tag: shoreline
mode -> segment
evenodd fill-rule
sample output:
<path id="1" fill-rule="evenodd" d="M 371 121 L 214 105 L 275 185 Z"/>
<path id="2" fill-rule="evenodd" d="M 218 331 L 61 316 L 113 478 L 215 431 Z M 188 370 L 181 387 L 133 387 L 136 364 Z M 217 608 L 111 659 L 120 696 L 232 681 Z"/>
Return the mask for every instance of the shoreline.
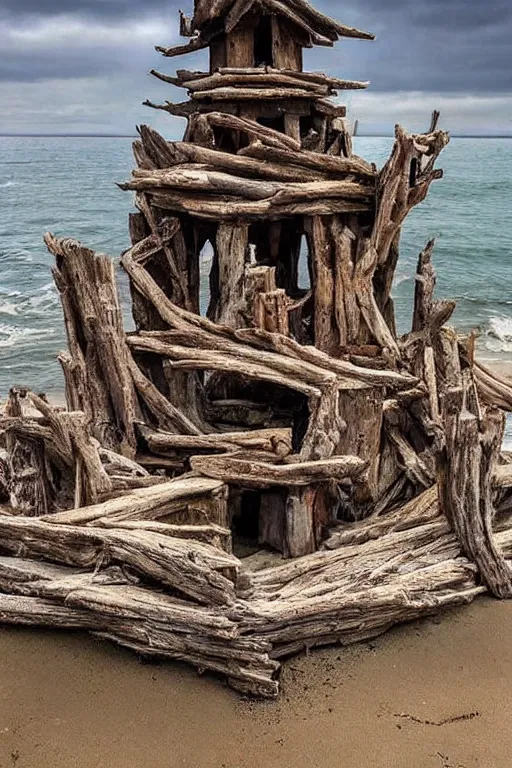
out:
<path id="1" fill-rule="evenodd" d="M 485 357 L 482 355 L 477 355 L 477 361 L 493 371 L 497 374 L 506 378 L 510 378 L 512 381 L 512 359 L 502 359 L 495 357 Z"/>

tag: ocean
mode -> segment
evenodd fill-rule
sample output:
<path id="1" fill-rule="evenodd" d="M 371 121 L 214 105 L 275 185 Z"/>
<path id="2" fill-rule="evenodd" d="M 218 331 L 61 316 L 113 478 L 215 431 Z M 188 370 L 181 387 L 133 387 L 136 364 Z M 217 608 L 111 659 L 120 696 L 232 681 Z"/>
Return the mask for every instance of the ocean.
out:
<path id="1" fill-rule="evenodd" d="M 127 216 L 132 207 L 132 195 L 116 188 L 115 182 L 128 179 L 133 164 L 130 138 L 22 137 L 0 137 L 0 366 L 0 399 L 4 399 L 11 384 L 27 385 L 36 390 L 59 395 L 63 390 L 63 377 L 55 355 L 66 346 L 62 316 L 51 273 L 52 260 L 41 239 L 45 231 L 73 237 L 116 258 L 129 246 Z M 458 302 L 453 321 L 462 331 L 478 328 L 480 357 L 512 360 L 512 139 L 454 139 L 443 152 L 438 165 L 446 170 L 444 179 L 433 183 L 428 199 L 411 213 L 403 230 L 401 256 L 393 289 L 400 333 L 410 328 L 416 261 L 419 252 L 430 237 L 437 237 L 434 256 L 439 297 L 454 297 Z M 357 137 L 354 151 L 381 166 L 389 154 L 392 138 Z M 128 329 L 131 325 L 128 287 L 124 275 L 120 274 L 120 290 Z M 206 292 L 208 264 L 204 266 L 204 281 Z"/>

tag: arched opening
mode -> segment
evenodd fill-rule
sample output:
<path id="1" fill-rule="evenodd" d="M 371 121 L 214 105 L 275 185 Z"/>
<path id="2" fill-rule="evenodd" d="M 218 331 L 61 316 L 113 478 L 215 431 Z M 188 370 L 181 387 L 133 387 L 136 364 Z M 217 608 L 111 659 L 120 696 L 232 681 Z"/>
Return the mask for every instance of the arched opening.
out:
<path id="1" fill-rule="evenodd" d="M 199 254 L 199 267 L 200 283 L 199 300 L 200 314 L 205 317 L 209 314 L 212 297 L 212 273 L 215 268 L 214 249 L 209 239 L 205 242 Z"/>
<path id="2" fill-rule="evenodd" d="M 410 163 L 409 178 L 409 185 L 411 188 L 415 186 L 417 182 L 418 166 L 418 162 L 417 158 L 412 158 Z"/>
<path id="3" fill-rule="evenodd" d="M 300 245 L 297 273 L 298 279 L 298 286 L 301 291 L 309 291 L 311 288 L 311 270 L 309 254 L 309 249 L 306 236 L 302 234 Z"/>

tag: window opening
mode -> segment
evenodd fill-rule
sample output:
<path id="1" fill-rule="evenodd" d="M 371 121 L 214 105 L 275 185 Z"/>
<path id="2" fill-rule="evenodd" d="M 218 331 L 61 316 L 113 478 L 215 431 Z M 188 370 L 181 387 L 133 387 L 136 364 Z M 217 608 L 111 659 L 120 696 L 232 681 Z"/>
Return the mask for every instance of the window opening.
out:
<path id="1" fill-rule="evenodd" d="M 206 317 L 211 301 L 211 288 L 212 270 L 214 263 L 214 250 L 210 240 L 206 240 L 200 252 L 199 257 L 200 289 L 199 304 L 200 302 L 200 314 Z"/>
<path id="2" fill-rule="evenodd" d="M 273 60 L 272 19 L 270 15 L 262 15 L 259 19 L 256 27 L 254 31 L 254 67 L 265 65 L 273 66 Z"/>

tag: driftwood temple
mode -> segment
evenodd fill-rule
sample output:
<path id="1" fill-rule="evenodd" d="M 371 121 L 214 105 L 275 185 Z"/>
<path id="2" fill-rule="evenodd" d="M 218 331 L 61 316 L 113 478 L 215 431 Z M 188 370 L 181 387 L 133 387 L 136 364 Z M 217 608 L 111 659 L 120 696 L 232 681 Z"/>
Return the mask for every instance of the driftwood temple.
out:
<path id="1" fill-rule="evenodd" d="M 12 389 L 1 421 L 4 449 L 0 529 L 0 621 L 87 629 L 142 653 L 185 660 L 200 669 L 221 673 L 237 689 L 269 697 L 278 693 L 280 659 L 309 647 L 368 639 L 393 625 L 471 600 L 487 590 L 500 598 L 511 595 L 512 528 L 507 515 L 511 505 L 512 468 L 501 448 L 504 412 L 512 407 L 512 386 L 474 361 L 474 338 L 460 338 L 447 324 L 456 304 L 434 298 L 433 242 L 427 243 L 418 260 L 411 331 L 398 337 L 391 294 L 403 219 L 442 174 L 434 165 L 448 138 L 434 113 L 428 133 L 413 136 L 397 125 L 392 153 L 381 171 L 354 154 L 344 108 L 330 99 L 337 92 L 367 85 L 302 70 L 302 49 L 316 45 L 331 46 L 342 37 L 371 40 L 373 36 L 328 19 L 303 0 L 196 0 L 193 18 L 180 17 L 184 46 L 157 49 L 167 58 L 209 48 L 209 70 L 151 74 L 188 92 L 188 101 L 148 105 L 187 119 L 183 141 L 169 142 L 145 125 L 133 145 L 137 168 L 122 188 L 134 191 L 137 212 L 130 216 L 131 247 L 120 259 L 130 282 L 135 332 L 124 331 L 112 260 L 73 240 L 46 235 L 65 319 L 69 350 L 59 355 L 66 381 L 67 410 L 52 407 L 43 397 L 21 388 Z M 211 244 L 208 301 L 201 290 L 201 264 L 206 242 Z"/>

